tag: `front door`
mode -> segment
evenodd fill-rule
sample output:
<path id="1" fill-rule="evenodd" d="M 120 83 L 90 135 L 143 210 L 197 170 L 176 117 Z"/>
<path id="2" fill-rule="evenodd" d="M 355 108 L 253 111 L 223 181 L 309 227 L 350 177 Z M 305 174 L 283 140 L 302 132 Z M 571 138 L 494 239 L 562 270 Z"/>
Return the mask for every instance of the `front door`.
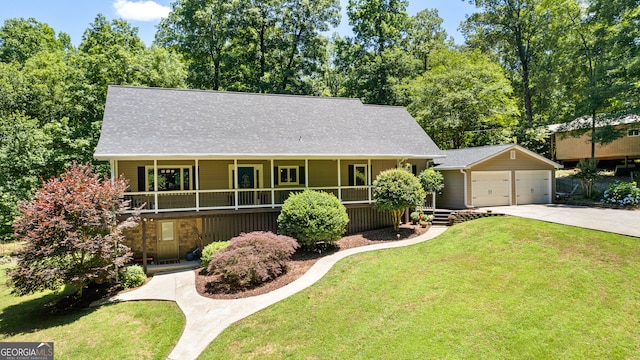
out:
<path id="1" fill-rule="evenodd" d="M 158 224 L 159 228 L 158 229 L 157 251 L 158 261 L 176 260 L 180 260 L 179 251 L 179 243 L 176 229 L 176 225 L 174 221 L 159 221 Z"/>
<path id="2" fill-rule="evenodd" d="M 243 164 L 237 166 L 237 179 L 236 178 L 235 169 L 234 165 L 229 165 L 229 183 L 231 189 L 236 189 L 236 180 L 237 180 L 238 196 L 238 205 L 243 206 L 259 205 L 264 203 L 260 197 L 260 192 L 255 190 L 264 187 L 261 183 L 262 172 L 263 166 L 259 164 Z"/>

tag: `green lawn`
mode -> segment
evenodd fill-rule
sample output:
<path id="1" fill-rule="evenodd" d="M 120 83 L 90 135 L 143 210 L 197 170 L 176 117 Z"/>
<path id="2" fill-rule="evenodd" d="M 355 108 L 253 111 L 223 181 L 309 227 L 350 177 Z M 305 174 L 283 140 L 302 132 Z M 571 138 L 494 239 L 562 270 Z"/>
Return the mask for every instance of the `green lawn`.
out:
<path id="1" fill-rule="evenodd" d="M 54 341 L 55 359 L 165 359 L 179 339 L 185 324 L 185 317 L 174 302 L 151 301 L 119 303 L 64 315 L 50 315 L 43 307 L 62 295 L 49 292 L 21 297 L 12 296 L 6 284 L 5 270 L 9 265 L 2 265 L 0 269 L 0 341 L 25 341 L 29 342 Z"/>
<path id="2" fill-rule="evenodd" d="M 347 359 L 504 358 L 619 359 L 640 357 L 640 239 L 517 218 L 501 218 L 493 217 L 456 225 L 438 238 L 412 247 L 360 254 L 341 261 L 316 285 L 231 326 L 218 337 L 200 357 L 207 359 L 242 358 Z"/>

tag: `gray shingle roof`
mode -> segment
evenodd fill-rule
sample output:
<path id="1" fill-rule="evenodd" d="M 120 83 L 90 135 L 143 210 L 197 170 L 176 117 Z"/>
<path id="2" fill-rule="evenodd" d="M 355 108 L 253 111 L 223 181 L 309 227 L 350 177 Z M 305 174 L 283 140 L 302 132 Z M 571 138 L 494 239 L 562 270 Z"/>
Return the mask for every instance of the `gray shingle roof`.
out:
<path id="1" fill-rule="evenodd" d="M 239 93 L 195 90 L 109 86 L 101 134 L 95 155 L 99 159 L 146 157 L 283 156 L 328 157 L 360 156 L 383 157 L 389 156 L 430 158 L 440 156 L 442 152 L 403 107 L 364 105 L 357 99 Z"/>
<path id="2" fill-rule="evenodd" d="M 435 169 L 439 170 L 452 169 L 464 169 L 509 150 L 515 148 L 548 163 L 552 164 L 558 168 L 563 167 L 540 155 L 515 144 L 503 144 L 499 145 L 466 148 L 460 149 L 444 150 L 443 152 L 446 157 L 437 159 L 434 161 L 436 165 Z"/>
<path id="3" fill-rule="evenodd" d="M 596 117 L 596 127 L 602 127 L 608 125 L 614 126 L 617 125 L 623 125 L 627 124 L 640 123 L 640 115 L 631 113 L 633 114 L 626 114 L 622 116 L 616 116 L 613 114 L 601 114 Z M 547 126 L 547 129 L 553 133 L 570 131 L 578 129 L 591 128 L 592 120 L 591 116 L 585 116 L 583 117 L 577 118 L 567 123 L 553 124 Z"/>

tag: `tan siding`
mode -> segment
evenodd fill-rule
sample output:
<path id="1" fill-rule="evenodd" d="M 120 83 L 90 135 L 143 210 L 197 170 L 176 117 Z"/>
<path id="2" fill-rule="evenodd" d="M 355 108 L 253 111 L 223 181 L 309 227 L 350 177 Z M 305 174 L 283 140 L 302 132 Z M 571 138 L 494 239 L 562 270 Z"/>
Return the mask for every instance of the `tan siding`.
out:
<path id="1" fill-rule="evenodd" d="M 442 195 L 437 195 L 436 200 L 436 207 L 447 209 L 462 209 L 466 207 L 464 203 L 464 175 L 457 170 L 450 170 L 448 171 L 442 171 L 445 185 Z"/>
<path id="2" fill-rule="evenodd" d="M 510 157 L 510 150 L 502 154 L 480 163 L 470 168 L 471 171 L 495 171 L 518 170 L 552 170 L 554 167 L 550 164 L 544 162 L 519 150 L 512 150 L 516 152 L 516 158 L 512 160 Z"/>
<path id="3" fill-rule="evenodd" d="M 372 161 L 372 181 L 375 180 L 378 175 L 383 171 L 396 168 L 397 164 L 397 161 L 393 160 L 381 160 L 377 161 Z"/>
<path id="4" fill-rule="evenodd" d="M 566 133 L 559 133 L 555 135 L 556 148 L 555 153 L 556 159 L 562 161 L 575 161 L 591 157 L 591 153 L 590 132 L 579 137 L 571 137 L 566 135 Z M 636 158 L 640 157 L 640 136 L 633 137 L 627 136 L 627 130 L 632 127 L 622 128 L 618 127 L 624 132 L 624 136 L 609 144 L 603 146 L 596 144 L 595 151 L 596 158 L 601 159 L 621 159 L 627 156 L 631 158 Z"/>
<path id="5" fill-rule="evenodd" d="M 229 165 L 233 165 L 233 161 L 212 161 L 207 160 L 203 161 L 199 161 L 199 174 L 200 190 L 229 189 Z"/>
<path id="6" fill-rule="evenodd" d="M 130 191 L 135 192 L 141 192 L 147 189 L 138 189 L 138 167 L 145 166 L 152 166 L 154 161 L 118 161 L 117 167 L 119 174 L 129 181 L 129 187 Z"/>
<path id="7" fill-rule="evenodd" d="M 313 161 L 309 161 L 308 172 L 309 177 L 308 181 L 310 187 L 333 187 L 337 186 L 337 161 L 331 160 L 317 160 Z"/>

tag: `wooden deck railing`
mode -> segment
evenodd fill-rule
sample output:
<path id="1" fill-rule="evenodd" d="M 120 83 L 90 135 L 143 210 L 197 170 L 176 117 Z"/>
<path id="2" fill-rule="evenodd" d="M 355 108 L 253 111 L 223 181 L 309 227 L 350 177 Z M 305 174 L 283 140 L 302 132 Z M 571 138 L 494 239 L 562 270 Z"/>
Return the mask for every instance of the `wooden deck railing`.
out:
<path id="1" fill-rule="evenodd" d="M 290 194 L 302 192 L 306 188 L 262 188 L 258 189 L 238 189 L 175 191 L 149 192 L 129 192 L 124 194 L 124 198 L 130 202 L 132 208 L 141 208 L 142 213 L 152 213 L 182 211 L 190 211 L 257 208 L 273 208 L 281 206 Z M 373 203 L 370 186 L 352 186 L 350 187 L 318 187 L 309 189 L 327 192 L 333 194 L 346 204 L 362 204 Z"/>

